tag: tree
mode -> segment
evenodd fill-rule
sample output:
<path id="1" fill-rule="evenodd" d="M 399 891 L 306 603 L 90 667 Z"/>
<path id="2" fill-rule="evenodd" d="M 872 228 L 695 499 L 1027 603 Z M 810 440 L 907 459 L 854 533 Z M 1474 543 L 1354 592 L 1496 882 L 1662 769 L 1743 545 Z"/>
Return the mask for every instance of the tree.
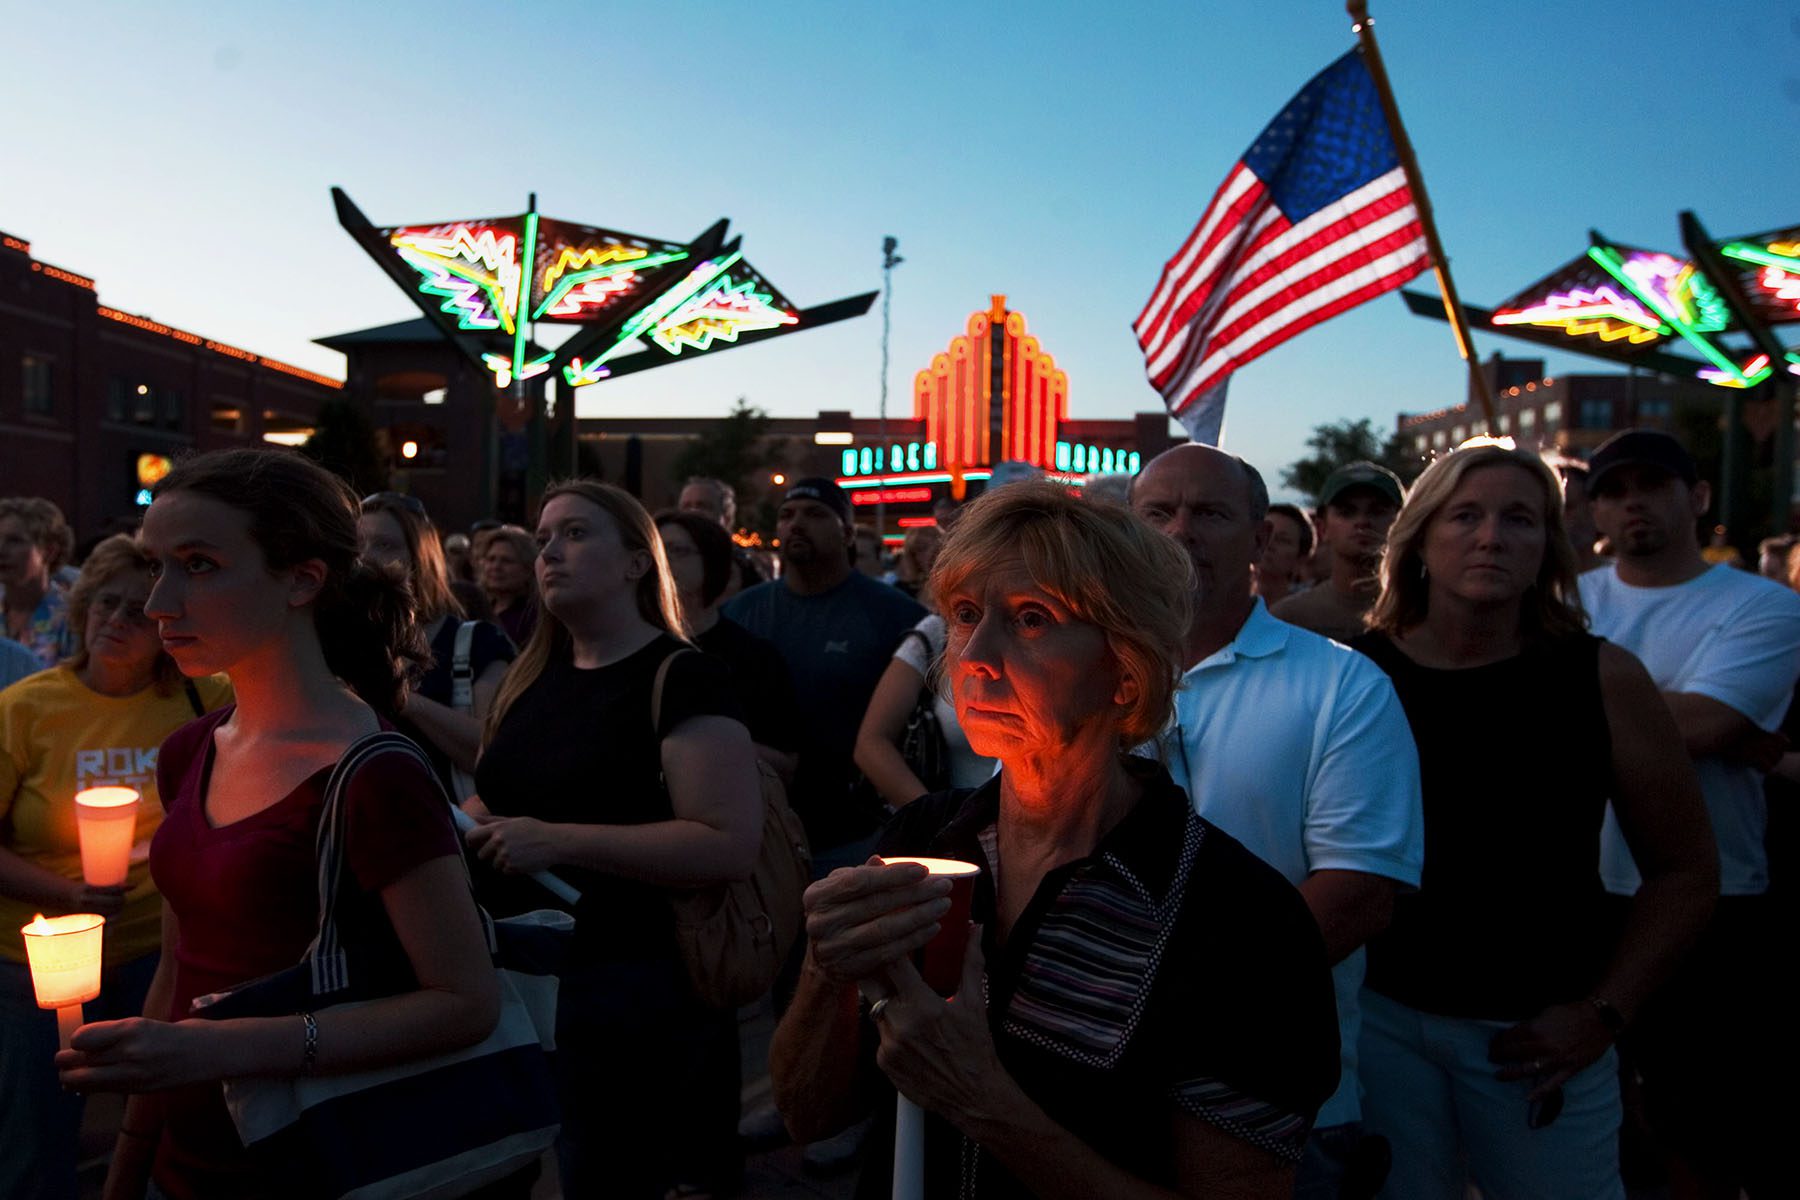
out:
<path id="1" fill-rule="evenodd" d="M 1282 485 L 1316 500 L 1330 474 L 1345 464 L 1366 460 L 1387 467 L 1408 483 L 1420 473 L 1423 466 L 1398 435 L 1390 435 L 1384 440 L 1378 435 L 1368 418 L 1353 421 L 1348 419 L 1315 427 L 1307 443 L 1313 454 L 1291 464 L 1282 471 Z"/>
<path id="2" fill-rule="evenodd" d="M 740 511 L 748 509 L 745 484 L 761 469 L 778 463 L 778 450 L 765 438 L 771 419 L 765 411 L 750 405 L 744 397 L 739 397 L 730 413 L 715 424 L 708 433 L 688 444 L 675 458 L 671 468 L 671 482 L 678 486 L 691 476 L 715 478 L 730 484 L 740 495 Z"/>
<path id="3" fill-rule="evenodd" d="M 377 438 L 375 427 L 360 407 L 347 397 L 335 397 L 320 404 L 313 434 L 299 448 L 302 453 L 346 480 L 359 496 L 387 489 L 389 485 L 388 465 Z"/>

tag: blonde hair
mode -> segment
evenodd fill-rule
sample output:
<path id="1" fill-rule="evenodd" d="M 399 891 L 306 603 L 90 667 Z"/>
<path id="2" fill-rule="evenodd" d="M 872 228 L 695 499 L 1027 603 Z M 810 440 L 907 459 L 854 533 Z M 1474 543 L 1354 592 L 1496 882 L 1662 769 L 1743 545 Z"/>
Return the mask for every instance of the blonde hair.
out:
<path id="1" fill-rule="evenodd" d="M 1380 570 L 1381 592 L 1366 618 L 1369 627 L 1396 637 L 1424 622 L 1429 608 L 1429 584 L 1425 575 L 1421 548 L 1431 523 L 1472 470 L 1503 464 L 1525 472 L 1538 484 L 1544 508 L 1546 548 L 1536 579 L 1526 592 L 1520 613 L 1524 632 L 1529 636 L 1560 637 L 1586 632 L 1588 620 L 1578 595 L 1576 562 L 1564 522 L 1562 485 L 1558 476 L 1535 451 L 1492 441 L 1461 448 L 1436 460 L 1413 485 L 1390 530 Z"/>
<path id="2" fill-rule="evenodd" d="M 1057 483 L 1024 480 L 986 493 L 964 510 L 941 548 L 929 580 L 931 594 L 942 601 L 983 576 L 995 563 L 1018 557 L 1035 583 L 1079 619 L 1102 630 L 1123 676 L 1137 685 L 1137 697 L 1120 709 L 1119 732 L 1122 743 L 1132 746 L 1159 733 L 1168 722 L 1181 671 L 1184 645 L 1192 613 L 1193 569 L 1186 552 L 1125 507 L 1087 503 Z"/>
<path id="3" fill-rule="evenodd" d="M 116 534 L 103 540 L 91 550 L 70 590 L 68 600 L 68 621 L 76 642 L 76 651 L 64 661 L 64 665 L 76 671 L 85 669 L 90 660 L 90 650 L 86 643 L 86 628 L 93 600 L 106 584 L 121 575 L 136 573 L 148 580 L 152 566 L 152 560 L 137 540 L 130 535 Z M 173 695 L 183 677 L 173 659 L 159 648 L 153 671 L 154 686 L 159 695 Z"/>
<path id="4" fill-rule="evenodd" d="M 648 624 L 685 642 L 691 638 L 660 535 L 650 514 L 633 496 L 619 488 L 592 480 L 578 479 L 551 485 L 543 494 L 542 506 L 565 494 L 589 502 L 611 518 L 627 551 L 647 553 L 652 566 L 637 582 L 635 596 L 638 613 Z M 517 659 L 505 675 L 484 729 L 484 745 L 492 741 L 512 704 L 540 677 L 553 660 L 571 655 L 574 644 L 566 626 L 547 607 L 540 605 L 537 623 Z M 535 543 L 527 565 L 536 557 Z M 496 536 L 506 533 L 504 529 L 492 531 Z"/>

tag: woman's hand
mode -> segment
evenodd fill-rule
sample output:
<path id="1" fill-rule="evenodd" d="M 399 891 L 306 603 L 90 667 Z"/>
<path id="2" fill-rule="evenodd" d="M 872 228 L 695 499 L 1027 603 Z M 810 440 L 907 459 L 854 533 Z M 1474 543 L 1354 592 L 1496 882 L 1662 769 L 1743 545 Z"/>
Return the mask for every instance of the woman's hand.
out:
<path id="1" fill-rule="evenodd" d="M 1615 1040 L 1593 1005 L 1582 1001 L 1551 1006 L 1528 1021 L 1522 1022 L 1498 1033 L 1490 1043 L 1489 1060 L 1501 1066 L 1495 1075 L 1502 1080 L 1532 1079 L 1535 1083 L 1529 1098 L 1541 1100 L 1602 1056 Z"/>
<path id="2" fill-rule="evenodd" d="M 124 910 L 128 889 L 124 886 L 98 886 L 79 881 L 72 881 L 66 903 L 68 913 L 90 913 L 111 918 Z"/>
<path id="3" fill-rule="evenodd" d="M 892 990 L 875 1015 L 880 1041 L 876 1062 L 903 1095 L 927 1110 L 949 1119 L 967 1132 L 1014 1107 L 1022 1094 L 998 1059 L 987 1018 L 980 930 L 971 928 L 958 994 L 948 1000 L 941 999 L 923 980 L 910 961 L 904 958 L 886 974 Z"/>
<path id="4" fill-rule="evenodd" d="M 63 1087 L 81 1093 L 96 1091 L 137 1092 L 161 1090 L 221 1077 L 221 1072 L 207 1063 L 207 1032 L 199 1022 L 172 1023 L 137 1017 L 83 1025 L 72 1035 L 70 1048 L 59 1051 L 54 1060 Z"/>
<path id="5" fill-rule="evenodd" d="M 552 832 L 553 826 L 533 818 L 524 817 L 510 818 L 489 816 L 477 827 L 468 831 L 464 839 L 483 861 L 504 872 L 516 874 L 529 874 L 548 869 L 558 864 L 558 843 Z"/>
<path id="6" fill-rule="evenodd" d="M 938 920 L 949 910 L 950 879 L 931 876 L 922 865 L 911 863 L 888 865 L 873 857 L 863 866 L 840 868 L 808 887 L 803 898 L 812 964 L 835 983 L 855 983 L 876 976 L 927 944 L 938 930 Z"/>

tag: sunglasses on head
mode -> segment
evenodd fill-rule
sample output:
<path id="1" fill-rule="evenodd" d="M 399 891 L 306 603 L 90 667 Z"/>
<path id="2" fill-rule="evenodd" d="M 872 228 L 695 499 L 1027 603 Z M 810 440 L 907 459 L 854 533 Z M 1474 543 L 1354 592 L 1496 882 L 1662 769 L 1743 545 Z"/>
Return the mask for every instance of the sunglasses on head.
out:
<path id="1" fill-rule="evenodd" d="M 372 505 L 392 505 L 397 506 L 423 520 L 427 515 L 423 504 L 416 496 L 390 491 L 384 491 L 371 494 L 362 499 L 361 506 L 366 510 Z"/>

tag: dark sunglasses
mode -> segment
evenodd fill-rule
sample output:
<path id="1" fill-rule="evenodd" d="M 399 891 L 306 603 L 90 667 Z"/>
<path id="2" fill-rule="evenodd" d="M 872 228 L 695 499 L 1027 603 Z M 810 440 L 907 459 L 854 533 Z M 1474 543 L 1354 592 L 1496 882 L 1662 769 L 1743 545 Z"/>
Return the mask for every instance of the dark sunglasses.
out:
<path id="1" fill-rule="evenodd" d="M 384 491 L 371 494 L 362 499 L 361 504 L 366 511 L 371 505 L 392 505 L 397 506 L 423 520 L 427 515 L 423 504 L 416 496 L 390 491 Z"/>

